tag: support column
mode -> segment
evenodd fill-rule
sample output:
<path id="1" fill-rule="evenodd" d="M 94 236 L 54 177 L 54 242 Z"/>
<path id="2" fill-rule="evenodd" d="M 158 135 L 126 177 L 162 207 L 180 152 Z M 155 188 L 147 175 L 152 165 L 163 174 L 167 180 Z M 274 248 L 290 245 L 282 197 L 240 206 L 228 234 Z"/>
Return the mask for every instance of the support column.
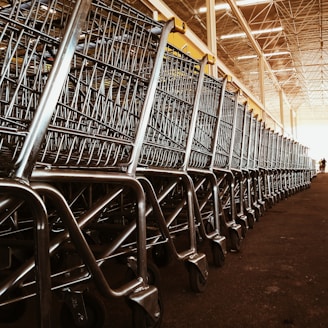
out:
<path id="1" fill-rule="evenodd" d="M 291 129 L 291 133 L 293 138 L 295 139 L 295 132 L 294 127 L 295 113 L 294 111 L 291 107 L 290 110 L 290 115 Z"/>
<path id="2" fill-rule="evenodd" d="M 217 50 L 216 29 L 216 23 L 215 4 L 215 0 L 206 0 L 207 12 L 206 11 L 207 32 L 207 45 L 212 54 L 213 54 L 214 58 L 217 58 Z M 212 65 L 210 69 L 213 76 L 216 77 L 218 76 L 217 69 L 216 65 Z"/>
<path id="3" fill-rule="evenodd" d="M 264 60 L 264 58 L 262 54 L 260 57 L 259 55 L 259 80 L 260 96 L 260 100 L 263 105 L 264 109 L 265 107 L 265 82 L 264 84 L 265 79 Z M 263 113 L 263 118 L 265 121 L 265 110 Z"/>
<path id="4" fill-rule="evenodd" d="M 279 91 L 280 108 L 280 120 L 282 127 L 282 133 L 283 135 L 285 131 L 284 116 L 284 104 L 283 93 L 281 89 Z"/>

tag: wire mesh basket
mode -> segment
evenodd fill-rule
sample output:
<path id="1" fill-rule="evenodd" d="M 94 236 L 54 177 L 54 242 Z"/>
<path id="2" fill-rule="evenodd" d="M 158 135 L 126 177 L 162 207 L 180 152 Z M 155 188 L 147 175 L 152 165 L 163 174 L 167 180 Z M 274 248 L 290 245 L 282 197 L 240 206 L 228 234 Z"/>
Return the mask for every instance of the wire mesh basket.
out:
<path id="1" fill-rule="evenodd" d="M 197 113 L 197 119 L 195 127 L 195 132 L 189 162 L 189 168 L 207 168 L 211 165 L 214 147 L 213 143 L 216 137 L 219 113 L 219 108 L 222 90 L 222 81 L 214 79 L 212 76 L 205 75 L 202 87 L 200 101 Z"/>
<path id="2" fill-rule="evenodd" d="M 120 1 L 105 2 L 101 1 L 93 1 L 92 7 L 83 26 L 71 65 L 70 71 L 63 85 L 57 106 L 47 129 L 45 140 L 39 153 L 38 164 L 45 165 L 72 167 L 121 167 L 129 163 L 142 110 L 159 42 L 159 34 L 163 26 Z M 71 14 L 73 2 L 47 1 L 43 6 L 41 2 L 32 2 L 28 5 L 10 6 L 6 11 L 2 10 L 0 18 L 3 30 L 0 36 L 2 51 L 0 87 L 1 101 L 1 125 L 0 129 L 1 141 L 1 152 L 9 161 L 2 161 L 2 171 L 13 169 L 37 107 L 63 35 L 66 22 Z"/>
<path id="3" fill-rule="evenodd" d="M 226 91 L 224 97 L 224 102 L 222 110 L 219 117 L 219 123 L 218 142 L 216 146 L 215 156 L 214 167 L 219 168 L 228 168 L 230 159 L 230 149 L 232 140 L 233 132 L 234 115 L 236 99 L 234 94 L 230 92 Z"/>
<path id="4" fill-rule="evenodd" d="M 168 168 L 179 168 L 184 165 L 186 158 L 186 149 L 191 126 L 191 122 L 194 110 L 194 104 L 198 83 L 200 71 L 200 63 L 186 54 L 171 45 L 167 45 L 166 52 L 164 56 L 159 79 L 144 140 L 139 162 L 141 166 Z"/>

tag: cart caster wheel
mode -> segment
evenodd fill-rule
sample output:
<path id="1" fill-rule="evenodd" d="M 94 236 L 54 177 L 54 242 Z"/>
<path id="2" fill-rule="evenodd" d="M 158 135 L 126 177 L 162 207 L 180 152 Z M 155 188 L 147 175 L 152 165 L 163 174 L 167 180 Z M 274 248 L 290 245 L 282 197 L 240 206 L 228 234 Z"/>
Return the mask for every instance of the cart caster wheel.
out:
<path id="1" fill-rule="evenodd" d="M 212 248 L 213 262 L 216 267 L 223 267 L 223 266 L 225 262 L 225 256 L 220 245 L 218 243 L 214 242 L 212 242 Z"/>
<path id="2" fill-rule="evenodd" d="M 256 222 L 259 222 L 260 221 L 260 217 L 261 217 L 263 212 L 262 212 L 260 208 L 258 208 L 257 210 L 256 208 L 255 214 L 255 218 Z"/>
<path id="3" fill-rule="evenodd" d="M 191 289 L 193 292 L 200 293 L 205 291 L 207 284 L 207 278 L 204 278 L 200 271 L 199 270 L 196 266 L 191 264 L 188 268 L 189 274 L 189 281 Z"/>
<path id="4" fill-rule="evenodd" d="M 153 263 L 150 261 L 148 261 L 147 266 L 147 284 L 149 285 L 156 286 L 159 290 L 161 287 L 161 276 L 160 271 L 155 263 Z"/>
<path id="5" fill-rule="evenodd" d="M 143 307 L 138 304 L 133 302 L 131 305 L 132 313 L 133 328 L 157 328 L 161 326 L 161 324 L 163 316 L 163 307 L 160 295 L 158 300 L 160 313 L 156 319 L 152 318 Z"/>
<path id="6" fill-rule="evenodd" d="M 248 213 L 247 217 L 247 221 L 248 223 L 249 229 L 253 229 L 254 227 L 255 219 L 253 214 L 252 213 Z"/>
<path id="7" fill-rule="evenodd" d="M 74 319 L 73 313 L 67 304 L 63 304 L 60 315 L 61 327 L 68 327 L 73 328 L 77 327 L 90 328 L 100 328 L 104 327 L 105 321 L 105 316 L 106 310 L 104 305 L 101 299 L 97 296 L 93 294 L 89 293 L 85 293 L 83 296 L 84 303 L 87 316 L 87 320 L 84 322 L 76 322 Z"/>
<path id="8" fill-rule="evenodd" d="M 241 234 L 242 238 L 245 238 L 246 236 L 247 231 L 246 222 L 244 221 L 240 221 L 239 223 L 241 226 Z"/>
<path id="9" fill-rule="evenodd" d="M 239 252 L 240 250 L 241 245 L 239 244 L 241 244 L 239 236 L 237 232 L 233 230 L 230 233 L 231 245 L 231 249 L 234 251 Z"/>
<path id="10" fill-rule="evenodd" d="M 155 286 L 159 291 L 161 288 L 161 274 L 159 269 L 156 264 L 149 260 L 147 262 L 147 269 L 146 284 L 149 285 Z M 126 274 L 126 280 L 129 281 L 138 277 L 137 270 L 137 264 L 135 259 L 132 260 L 134 261 L 131 261 Z"/>
<path id="11" fill-rule="evenodd" d="M 171 259 L 169 250 L 167 244 L 156 244 L 152 249 L 152 258 L 154 262 L 158 267 L 162 267 L 167 266 L 170 262 Z"/>
<path id="12" fill-rule="evenodd" d="M 213 232 L 214 228 L 212 223 L 209 221 L 207 221 L 204 226 L 205 227 L 205 231 L 207 234 L 211 234 L 209 233 Z"/>

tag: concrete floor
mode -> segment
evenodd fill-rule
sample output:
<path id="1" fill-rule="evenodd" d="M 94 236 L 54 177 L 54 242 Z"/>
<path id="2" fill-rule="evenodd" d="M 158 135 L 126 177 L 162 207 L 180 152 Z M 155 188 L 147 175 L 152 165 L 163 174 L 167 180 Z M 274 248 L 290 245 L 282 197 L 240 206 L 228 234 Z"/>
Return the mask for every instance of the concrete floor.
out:
<path id="1" fill-rule="evenodd" d="M 281 201 L 265 212 L 253 229 L 248 231 L 240 252 L 227 254 L 225 265 L 221 268 L 216 268 L 212 265 L 209 252 L 209 275 L 207 289 L 202 293 L 194 293 L 190 290 L 187 269 L 180 263 L 173 262 L 161 269 L 161 290 L 163 298 L 164 312 L 161 328 L 275 328 L 284 327 L 311 328 L 328 327 L 328 178 L 328 174 L 319 174 L 313 180 L 310 188 L 297 193 Z M 131 328 L 131 312 L 123 299 L 115 299 L 107 302 L 107 319 L 105 327 L 116 328 Z M 0 325 L 7 328 L 20 327 L 33 327 L 33 320 L 25 317 L 14 324 Z M 54 307 L 53 328 L 58 326 L 56 311 Z M 33 306 L 29 305 L 28 314 L 33 317 Z"/>
<path id="2" fill-rule="evenodd" d="M 328 174 L 318 174 L 309 188 L 281 201 L 268 210 L 248 233 L 243 241 L 241 252 L 228 254 L 224 267 L 219 269 L 210 266 L 208 286 L 203 294 L 193 294 L 188 290 L 186 277 L 174 270 L 170 273 L 163 275 L 165 313 L 162 328 L 185 327 L 260 328 L 290 327 L 309 328 L 328 327 Z"/>

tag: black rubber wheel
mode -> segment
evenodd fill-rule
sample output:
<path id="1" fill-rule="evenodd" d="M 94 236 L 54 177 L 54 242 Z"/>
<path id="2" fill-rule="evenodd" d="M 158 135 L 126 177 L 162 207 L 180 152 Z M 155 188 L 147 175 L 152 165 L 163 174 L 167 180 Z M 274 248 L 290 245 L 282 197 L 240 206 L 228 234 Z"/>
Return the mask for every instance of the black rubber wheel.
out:
<path id="1" fill-rule="evenodd" d="M 252 213 L 248 213 L 247 216 L 247 221 L 249 228 L 249 229 L 253 229 L 254 227 L 255 220 L 254 216 L 255 212 L 254 214 Z"/>
<path id="2" fill-rule="evenodd" d="M 67 304 L 63 304 L 60 315 L 61 325 L 64 328 L 70 327 L 71 328 L 79 327 L 88 328 L 100 328 L 104 327 L 105 321 L 105 316 L 106 310 L 103 302 L 100 297 L 94 294 L 90 293 L 86 293 L 82 296 L 84 297 L 84 302 L 88 318 L 88 320 L 83 323 L 79 324 L 75 323 L 73 315 L 68 305 Z"/>
<path id="3" fill-rule="evenodd" d="M 246 236 L 247 231 L 246 222 L 244 221 L 240 221 L 239 223 L 241 226 L 241 234 L 242 238 L 245 238 Z"/>
<path id="4" fill-rule="evenodd" d="M 158 267 L 155 263 L 148 259 L 147 260 L 147 273 L 146 282 L 148 285 L 152 285 L 157 287 L 159 290 L 161 286 L 161 275 L 160 271 Z M 130 281 L 133 279 L 137 277 L 136 266 L 135 268 L 129 267 L 128 266 L 125 279 L 126 281 Z"/>
<path id="5" fill-rule="evenodd" d="M 161 279 L 160 272 L 156 264 L 148 260 L 147 263 L 147 284 L 156 287 L 158 291 L 158 302 L 160 313 L 159 311 L 158 317 L 154 320 L 144 308 L 138 304 L 134 302 L 129 302 L 132 312 L 133 328 L 155 328 L 160 327 L 162 321 L 164 310 L 161 293 Z"/>
<path id="6" fill-rule="evenodd" d="M 170 252 L 166 243 L 162 244 L 159 244 L 155 245 L 152 249 L 152 258 L 154 262 L 158 267 L 162 267 L 166 266 L 170 263 L 171 259 Z"/>
<path id="7" fill-rule="evenodd" d="M 223 266 L 225 262 L 225 256 L 220 245 L 218 243 L 214 242 L 212 242 L 212 246 L 213 264 L 217 267 L 223 267 Z"/>
<path id="8" fill-rule="evenodd" d="M 155 263 L 152 262 L 148 260 L 147 265 L 147 284 L 149 285 L 156 286 L 159 290 L 161 287 L 161 276 L 160 271 Z"/>
<path id="9" fill-rule="evenodd" d="M 231 249 L 234 251 L 238 252 L 240 251 L 241 243 L 239 236 L 237 232 L 238 231 L 232 230 L 230 231 L 230 235 Z"/>
<path id="10" fill-rule="evenodd" d="M 161 326 L 161 324 L 163 316 L 163 306 L 161 298 L 159 293 L 158 303 L 159 307 L 159 311 L 158 316 L 156 319 L 152 318 L 143 307 L 136 303 L 132 302 L 131 305 L 132 313 L 133 327 L 136 328 L 157 328 Z"/>
<path id="11" fill-rule="evenodd" d="M 207 276 L 205 279 L 199 270 L 194 264 L 190 264 L 188 268 L 189 274 L 189 280 L 190 286 L 192 291 L 198 293 L 204 292 L 206 288 L 208 280 L 207 281 Z"/>
<path id="12" fill-rule="evenodd" d="M 212 223 L 209 221 L 208 220 L 205 224 L 205 231 L 208 235 L 209 234 L 212 232 L 213 232 L 214 228 Z"/>

